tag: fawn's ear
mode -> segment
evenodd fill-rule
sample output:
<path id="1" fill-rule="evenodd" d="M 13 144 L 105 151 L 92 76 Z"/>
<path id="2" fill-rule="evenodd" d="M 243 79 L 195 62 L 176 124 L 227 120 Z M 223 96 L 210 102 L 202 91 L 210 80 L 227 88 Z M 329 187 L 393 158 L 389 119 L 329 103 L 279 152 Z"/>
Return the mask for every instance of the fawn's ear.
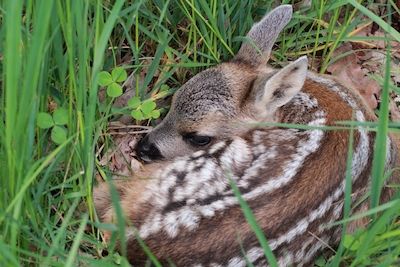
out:
<path id="1" fill-rule="evenodd" d="M 281 5 L 270 12 L 257 23 L 252 26 L 246 37 L 250 39 L 243 43 L 239 51 L 233 60 L 244 61 L 252 65 L 256 66 L 264 64 L 268 61 L 272 48 L 279 34 L 291 19 L 292 15 L 292 5 Z"/>
<path id="2" fill-rule="evenodd" d="M 269 78 L 261 77 L 255 85 L 252 93 L 253 97 L 252 99 L 255 110 L 259 119 L 264 119 L 274 115 L 277 109 L 290 101 L 302 88 L 306 79 L 308 62 L 307 57 L 303 56 L 280 70 Z"/>

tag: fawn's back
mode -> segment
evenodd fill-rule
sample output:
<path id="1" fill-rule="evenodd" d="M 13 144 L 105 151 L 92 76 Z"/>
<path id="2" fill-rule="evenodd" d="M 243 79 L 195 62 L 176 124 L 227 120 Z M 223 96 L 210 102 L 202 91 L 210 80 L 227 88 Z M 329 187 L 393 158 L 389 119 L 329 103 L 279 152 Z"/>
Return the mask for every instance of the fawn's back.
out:
<path id="1" fill-rule="evenodd" d="M 171 110 L 161 125 L 157 127 L 138 144 L 137 151 L 143 160 L 156 162 L 144 166 L 144 172 L 131 180 L 116 182 L 121 199 L 121 205 L 131 225 L 127 232 L 129 261 L 134 264 L 144 265 L 147 257 L 134 236 L 139 235 L 157 258 L 163 263 L 173 262 L 177 266 L 246 266 L 246 259 L 258 267 L 267 265 L 264 253 L 246 220 L 230 185 L 230 178 L 234 181 L 253 212 L 281 266 L 307 264 L 328 244 L 337 244 L 341 228 L 326 226 L 342 217 L 346 164 L 346 160 L 350 137 L 350 130 L 326 130 L 321 127 L 336 125 L 337 121 L 373 121 L 376 117 L 364 104 L 358 94 L 330 78 L 307 72 L 307 58 L 301 58 L 280 70 L 274 70 L 264 66 L 279 33 L 291 18 L 292 8 L 286 5 L 277 8 L 252 27 L 248 37 L 261 49 L 262 55 L 250 43 L 245 43 L 233 60 L 198 74 L 180 89 L 174 98 Z M 370 175 L 374 134 L 361 127 L 354 129 L 354 148 L 352 164 L 353 200 L 361 198 L 368 189 L 368 180 Z M 114 215 L 107 186 L 102 185 L 95 190 L 95 200 L 99 216 L 103 221 L 113 222 Z M 388 141 L 387 169 L 394 165 L 395 147 Z M 304 127 L 288 128 L 260 125 L 267 122 L 299 124 Z M 362 209 L 367 204 L 362 204 L 355 209 Z"/>

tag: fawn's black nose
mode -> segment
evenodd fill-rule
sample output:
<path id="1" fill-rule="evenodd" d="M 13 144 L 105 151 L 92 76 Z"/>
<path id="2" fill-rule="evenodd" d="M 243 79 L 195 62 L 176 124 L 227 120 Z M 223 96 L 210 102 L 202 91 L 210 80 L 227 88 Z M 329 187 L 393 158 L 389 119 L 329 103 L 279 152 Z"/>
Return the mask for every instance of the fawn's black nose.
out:
<path id="1" fill-rule="evenodd" d="M 153 143 L 149 141 L 148 135 L 147 134 L 144 138 L 139 141 L 135 148 L 137 156 L 142 160 L 146 162 L 148 162 L 162 158 L 162 156 L 159 150 Z"/>

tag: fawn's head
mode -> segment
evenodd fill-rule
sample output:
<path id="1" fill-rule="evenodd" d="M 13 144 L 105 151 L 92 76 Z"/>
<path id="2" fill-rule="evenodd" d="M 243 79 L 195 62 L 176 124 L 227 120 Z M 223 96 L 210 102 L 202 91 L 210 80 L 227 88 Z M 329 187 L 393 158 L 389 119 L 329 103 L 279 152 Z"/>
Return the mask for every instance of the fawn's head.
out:
<path id="1" fill-rule="evenodd" d="M 269 13 L 259 22 L 254 25 L 247 35 L 248 42 L 244 43 L 235 57 L 229 62 L 223 63 L 199 73 L 182 86 L 174 95 L 170 111 L 162 122 L 139 142 L 136 149 L 139 157 L 146 161 L 161 159 L 169 159 L 191 153 L 197 150 L 203 149 L 211 144 L 230 137 L 240 135 L 249 127 L 243 126 L 243 122 L 263 122 L 274 121 L 277 110 L 292 99 L 302 88 L 305 80 L 307 69 L 307 61 L 305 57 L 301 58 L 278 71 L 273 70 L 266 67 L 272 48 L 279 34 L 291 19 L 293 8 L 289 5 L 282 5 Z"/>

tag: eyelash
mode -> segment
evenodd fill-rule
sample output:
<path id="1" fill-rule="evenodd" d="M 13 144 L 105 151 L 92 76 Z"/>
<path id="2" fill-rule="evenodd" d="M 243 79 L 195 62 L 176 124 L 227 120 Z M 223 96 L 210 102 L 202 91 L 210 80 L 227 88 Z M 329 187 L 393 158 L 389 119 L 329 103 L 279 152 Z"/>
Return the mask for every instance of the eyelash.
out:
<path id="1" fill-rule="evenodd" d="M 196 135 L 195 133 L 190 133 L 183 135 L 184 140 L 185 140 L 191 144 L 199 147 L 208 145 L 211 141 L 213 139 L 209 136 Z"/>

